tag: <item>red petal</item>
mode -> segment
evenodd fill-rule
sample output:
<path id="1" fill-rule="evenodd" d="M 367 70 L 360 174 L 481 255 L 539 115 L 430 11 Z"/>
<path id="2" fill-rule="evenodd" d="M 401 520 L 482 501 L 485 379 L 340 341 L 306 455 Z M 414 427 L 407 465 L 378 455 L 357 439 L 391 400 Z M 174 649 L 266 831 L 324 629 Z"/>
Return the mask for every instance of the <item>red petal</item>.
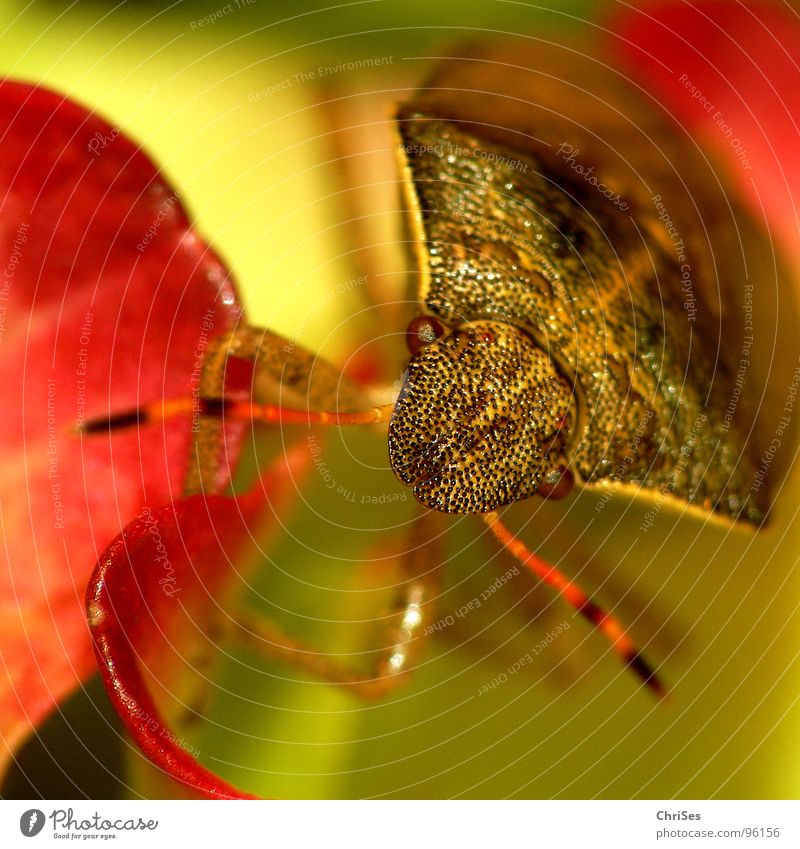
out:
<path id="1" fill-rule="evenodd" d="M 87 609 L 100 669 L 109 696 L 134 740 L 153 763 L 200 796 L 216 798 L 251 798 L 202 767 L 173 734 L 151 693 L 164 695 L 181 709 L 183 698 L 176 695 L 177 680 L 196 671 L 197 646 L 215 650 L 214 626 L 224 620 L 226 590 L 235 589 L 246 549 L 252 546 L 249 528 L 263 524 L 259 517 L 269 505 L 276 516 L 283 515 L 304 461 L 307 466 L 308 452 L 300 448 L 282 458 L 279 468 L 264 475 L 252 494 L 234 499 L 221 496 L 196 496 L 154 511 L 144 510 L 104 552 L 92 576 L 87 597 Z"/>
<path id="2" fill-rule="evenodd" d="M 222 263 L 192 231 L 178 197 L 145 154 L 116 128 L 55 93 L 25 84 L 4 82 L 0 84 L 0 333 L 4 367 L 4 401 L 0 511 L 4 540 L 0 581 L 0 625 L 3 671 L 0 675 L 0 735 L 11 749 L 94 667 L 82 602 L 88 577 L 99 553 L 145 502 L 162 503 L 181 490 L 191 434 L 188 419 L 79 440 L 71 431 L 77 419 L 105 415 L 164 397 L 187 396 L 193 389 L 198 355 L 213 336 L 230 327 L 241 315 L 234 288 Z"/>
<path id="3" fill-rule="evenodd" d="M 655 95 L 692 132 L 706 141 L 724 162 L 761 221 L 765 210 L 768 222 L 790 252 L 798 252 L 798 225 L 795 198 L 800 192 L 800 23 L 795 13 L 780 4 L 707 2 L 694 3 L 668 2 L 628 10 L 619 17 L 613 29 L 617 37 L 611 46 L 626 64 L 632 77 Z"/>

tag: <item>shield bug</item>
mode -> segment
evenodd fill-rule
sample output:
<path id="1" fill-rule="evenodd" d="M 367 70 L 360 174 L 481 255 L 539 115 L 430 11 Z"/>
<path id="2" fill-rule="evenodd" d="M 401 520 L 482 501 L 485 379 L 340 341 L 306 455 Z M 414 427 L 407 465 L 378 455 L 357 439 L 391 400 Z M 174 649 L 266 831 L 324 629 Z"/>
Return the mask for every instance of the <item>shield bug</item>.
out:
<path id="1" fill-rule="evenodd" d="M 765 521 L 770 502 L 768 487 L 759 477 L 757 442 L 749 439 L 753 413 L 735 393 L 735 369 L 724 337 L 740 331 L 729 301 L 740 303 L 747 285 L 729 200 L 708 177 L 705 158 L 595 57 L 542 46 L 535 54 L 504 48 L 447 60 L 397 114 L 397 139 L 408 228 L 417 265 L 409 297 L 415 306 L 405 331 L 410 357 L 396 401 L 364 406 L 365 390 L 342 378 L 338 371 L 284 338 L 241 325 L 216 341 L 205 354 L 199 397 L 113 414 L 84 426 L 86 433 L 179 414 L 200 416 L 187 494 L 202 492 L 215 477 L 220 430 L 226 420 L 347 426 L 388 425 L 388 453 L 393 471 L 428 510 L 417 527 L 437 513 L 479 515 L 505 548 L 603 633 L 626 664 L 660 696 L 666 690 L 619 622 L 555 568 L 539 558 L 502 523 L 500 508 L 532 497 L 563 498 L 575 485 L 599 491 L 623 490 L 656 503 L 670 502 L 700 515 L 757 527 Z M 346 670 L 256 618 L 240 618 L 252 640 L 272 654 L 305 665 L 320 676 L 373 694 L 385 692 L 404 677 L 429 612 L 435 549 L 410 546 L 408 573 L 388 651 L 372 677 Z M 225 375 L 238 362 L 251 362 L 262 395 L 278 396 L 280 404 L 227 397 Z M 95 582 L 89 610 L 100 621 L 99 605 L 112 561 L 106 558 Z"/>

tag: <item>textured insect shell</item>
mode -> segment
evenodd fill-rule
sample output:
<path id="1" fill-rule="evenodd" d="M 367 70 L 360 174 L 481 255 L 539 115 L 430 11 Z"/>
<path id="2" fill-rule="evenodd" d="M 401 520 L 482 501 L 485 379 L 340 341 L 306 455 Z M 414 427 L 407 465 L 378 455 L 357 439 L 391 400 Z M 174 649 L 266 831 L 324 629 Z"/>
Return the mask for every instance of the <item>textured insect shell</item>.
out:
<path id="1" fill-rule="evenodd" d="M 416 296 L 424 309 L 451 322 L 489 318 L 510 321 L 528 331 L 575 384 L 581 415 L 571 445 L 571 464 L 583 484 L 616 489 L 731 520 L 762 523 L 770 506 L 769 481 L 758 470 L 762 452 L 757 417 L 778 409 L 787 374 L 754 351 L 747 379 L 759 392 L 735 392 L 741 338 L 745 336 L 741 305 L 747 297 L 748 280 L 767 281 L 758 292 L 760 314 L 776 316 L 774 270 L 764 264 L 763 238 L 736 209 L 701 149 L 664 118 L 597 55 L 585 47 L 528 42 L 464 51 L 440 64 L 432 78 L 397 115 L 404 183 L 419 272 Z"/>

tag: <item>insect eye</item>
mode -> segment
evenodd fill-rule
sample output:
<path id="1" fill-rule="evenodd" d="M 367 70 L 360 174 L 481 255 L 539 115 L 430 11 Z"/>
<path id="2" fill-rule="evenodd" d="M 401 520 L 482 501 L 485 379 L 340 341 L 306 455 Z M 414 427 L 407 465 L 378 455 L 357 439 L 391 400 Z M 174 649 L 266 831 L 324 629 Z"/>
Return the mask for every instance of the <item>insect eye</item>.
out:
<path id="1" fill-rule="evenodd" d="M 413 319 L 409 324 L 406 333 L 406 340 L 409 351 L 413 354 L 426 345 L 430 344 L 445 334 L 446 330 L 445 326 L 436 318 L 429 316 L 420 316 Z"/>
<path id="2" fill-rule="evenodd" d="M 540 495 L 546 499 L 559 500 L 569 495 L 573 488 L 575 482 L 573 473 L 565 467 L 561 467 L 548 475 L 545 481 L 539 484 L 538 490 Z"/>

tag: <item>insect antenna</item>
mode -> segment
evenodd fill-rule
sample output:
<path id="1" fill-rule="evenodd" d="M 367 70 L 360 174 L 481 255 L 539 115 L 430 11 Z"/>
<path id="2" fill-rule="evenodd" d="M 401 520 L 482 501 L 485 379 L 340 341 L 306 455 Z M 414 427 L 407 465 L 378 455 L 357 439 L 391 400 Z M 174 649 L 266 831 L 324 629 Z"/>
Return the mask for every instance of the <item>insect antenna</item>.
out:
<path id="1" fill-rule="evenodd" d="M 538 578 L 556 590 L 573 608 L 587 619 L 603 634 L 626 665 L 661 699 L 668 699 L 668 691 L 640 652 L 620 621 L 591 600 L 579 586 L 533 552 L 502 522 L 496 511 L 482 515 L 483 520 L 503 547 Z"/>
<path id="2" fill-rule="evenodd" d="M 170 400 L 144 405 L 104 417 L 93 418 L 77 424 L 77 432 L 85 434 L 93 434 L 161 421 L 183 414 L 211 415 L 233 419 L 288 424 L 312 424 L 336 426 L 352 426 L 388 423 L 394 407 L 392 403 L 354 412 L 322 411 L 305 410 L 274 405 L 221 399 L 203 399 L 185 398 Z"/>

